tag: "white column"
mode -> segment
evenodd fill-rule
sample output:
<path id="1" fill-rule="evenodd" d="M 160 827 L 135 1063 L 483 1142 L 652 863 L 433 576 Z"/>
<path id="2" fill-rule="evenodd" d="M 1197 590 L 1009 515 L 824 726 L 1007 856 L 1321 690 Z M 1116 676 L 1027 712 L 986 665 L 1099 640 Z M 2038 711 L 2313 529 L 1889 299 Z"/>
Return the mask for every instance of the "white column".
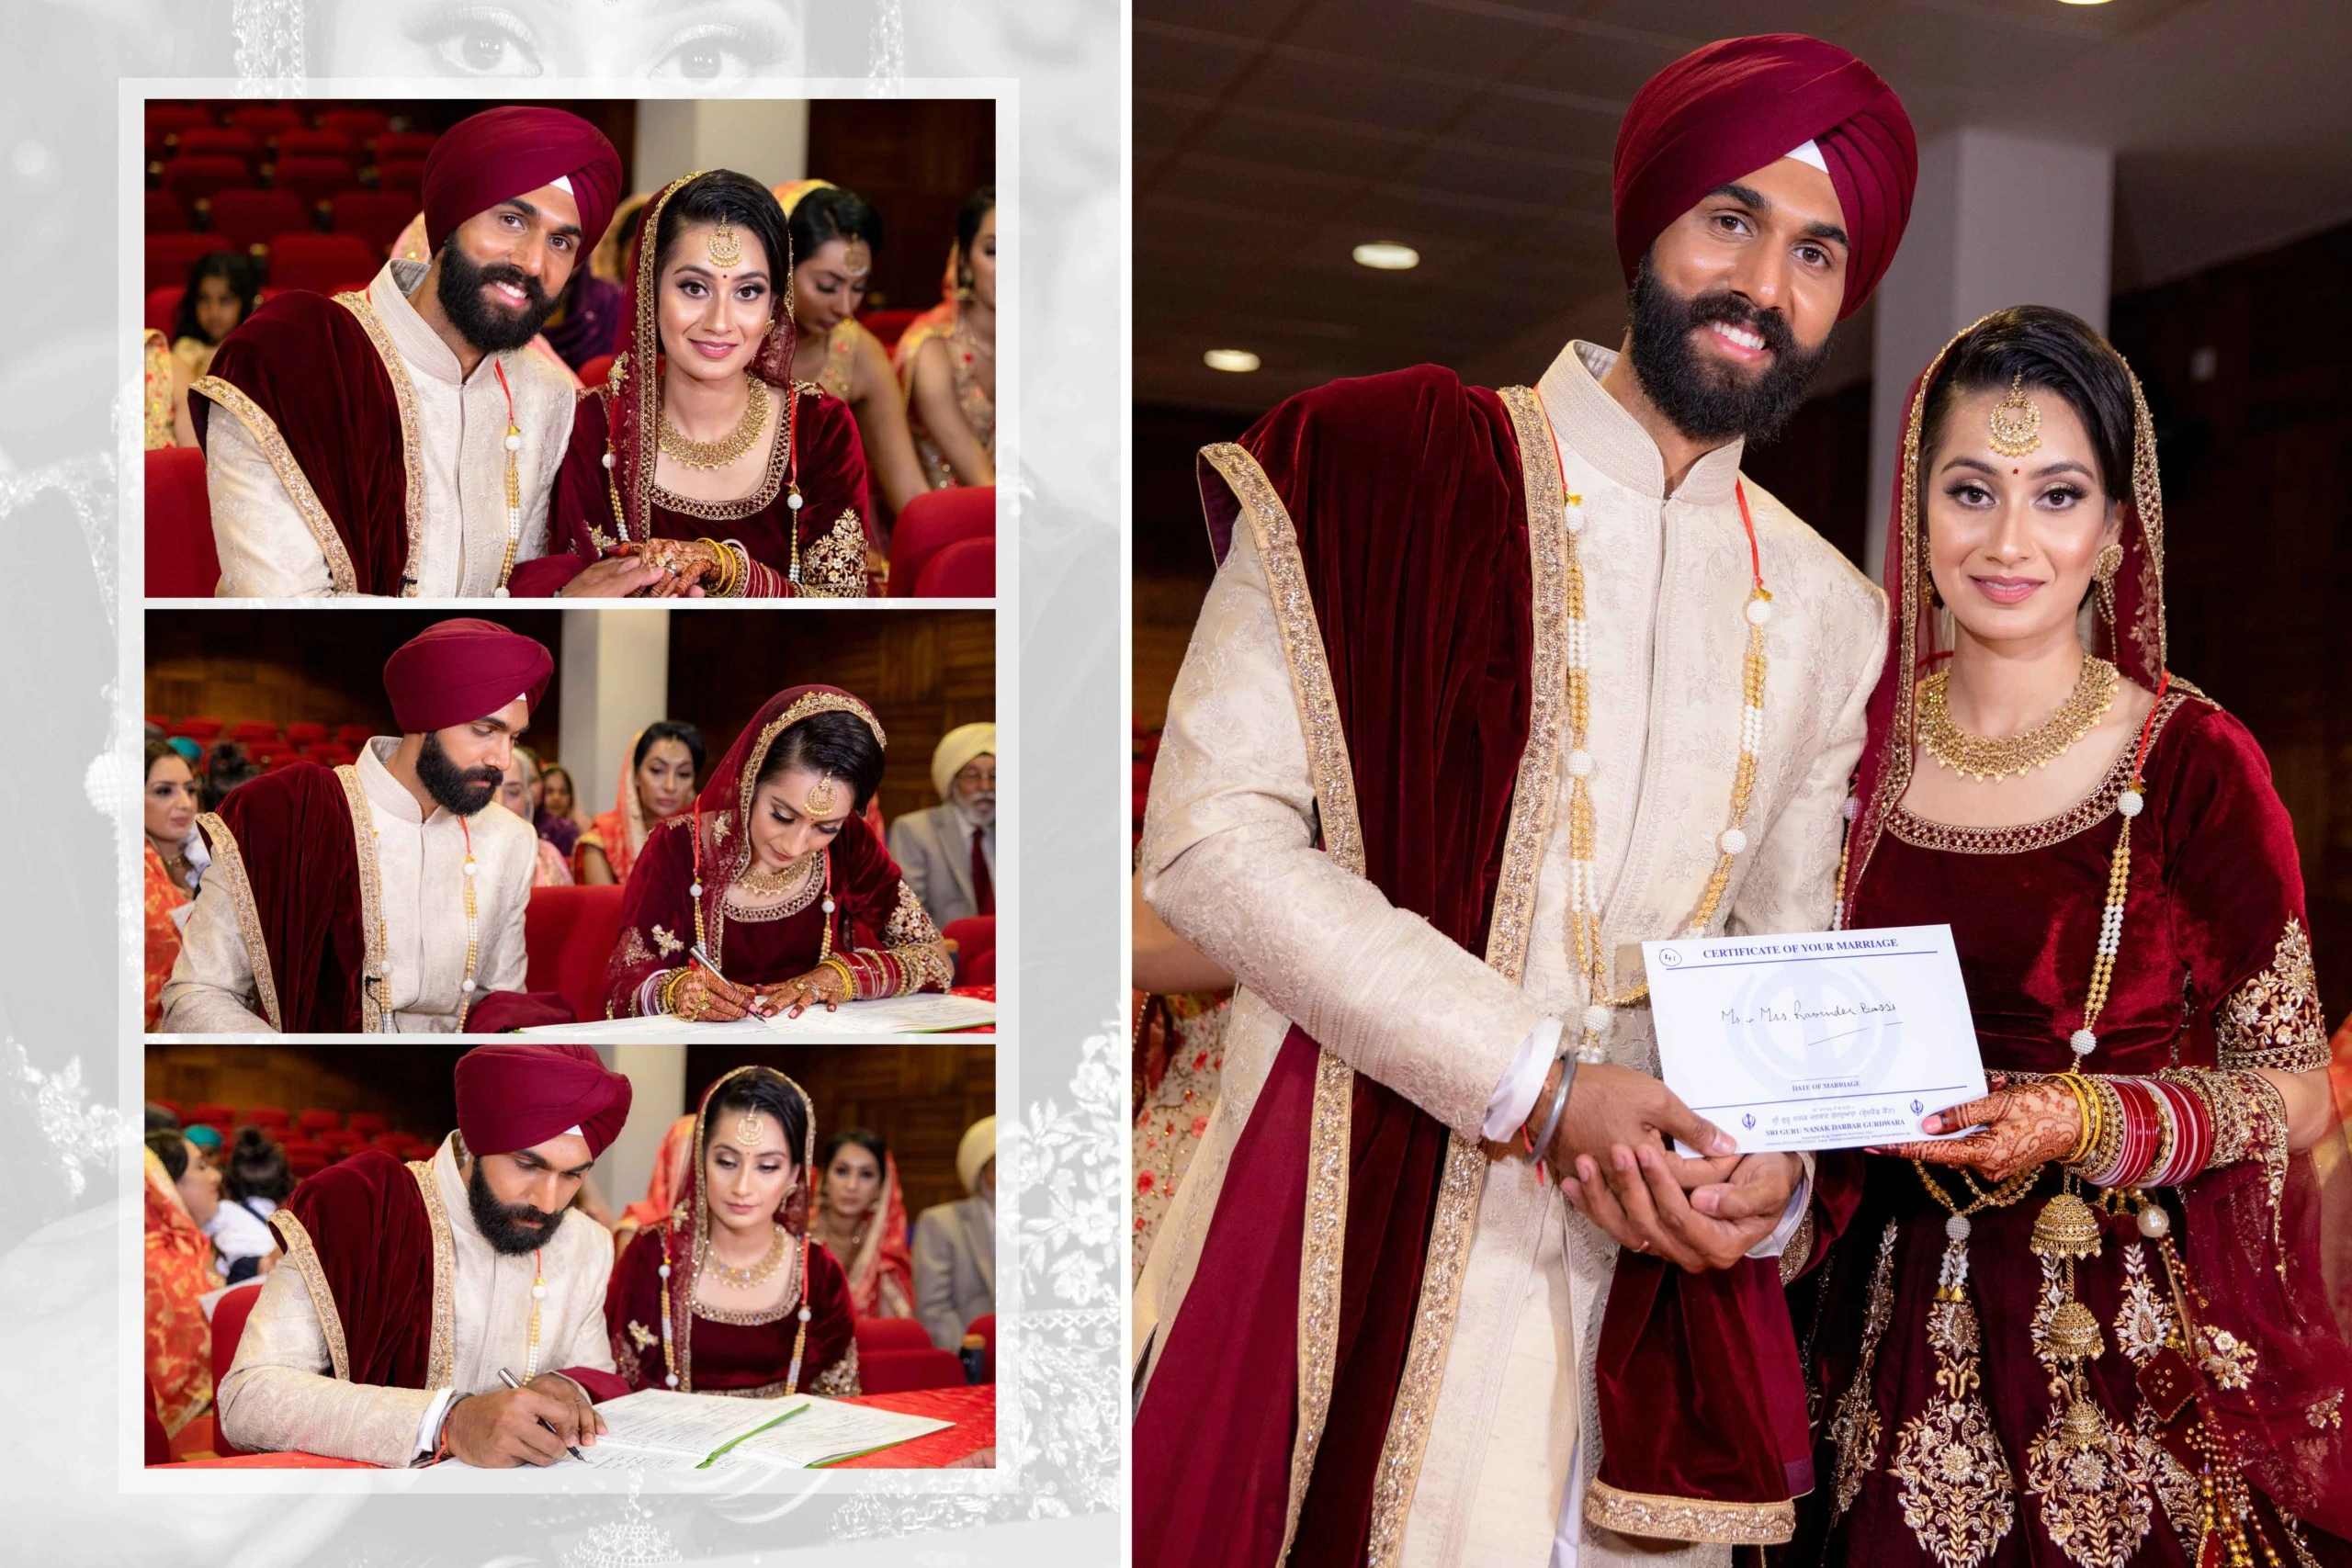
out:
<path id="1" fill-rule="evenodd" d="M 631 740 L 644 726 L 666 716 L 669 610 L 658 605 L 617 604 L 606 608 L 564 610 L 560 730 L 557 752 L 581 791 L 582 803 L 591 815 L 612 809 Z"/>
<path id="2" fill-rule="evenodd" d="M 1882 578 L 1888 505 L 1911 383 L 1935 353 L 1958 331 L 1989 310 L 2018 304 L 2052 305 L 2075 313 L 2104 333 L 2109 299 L 2113 159 L 2111 149 L 2033 140 L 1983 129 L 1962 129 L 1936 137 L 1921 146 L 1918 184 L 1906 232 L 1894 261 L 1876 293 L 1868 566 L 1872 581 Z"/>
<path id="3" fill-rule="evenodd" d="M 633 1090 L 628 1120 L 616 1139 L 597 1159 L 594 1179 L 616 1219 L 623 1206 L 644 1198 L 661 1141 L 675 1117 L 691 1110 L 685 1103 L 685 1049 L 680 1045 L 619 1044 L 596 1047 L 607 1067 L 628 1077 Z"/>
<path id="4" fill-rule="evenodd" d="M 639 101 L 634 166 L 638 189 L 652 192 L 673 178 L 699 170 L 728 167 L 770 186 L 804 177 L 808 172 L 808 106 L 805 99 L 663 99 Z"/>

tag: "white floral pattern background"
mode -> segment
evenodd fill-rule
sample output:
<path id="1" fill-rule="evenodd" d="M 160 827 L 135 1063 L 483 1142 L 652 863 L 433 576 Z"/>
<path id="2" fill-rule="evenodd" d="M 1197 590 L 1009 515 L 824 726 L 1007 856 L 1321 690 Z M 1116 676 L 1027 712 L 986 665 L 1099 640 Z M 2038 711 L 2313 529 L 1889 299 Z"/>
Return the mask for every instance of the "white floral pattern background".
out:
<path id="1" fill-rule="evenodd" d="M 798 75 L 859 79 L 876 96 L 945 76 L 1017 77 L 1021 182 L 1006 240 L 1019 250 L 1020 299 L 1057 303 L 1019 318 L 1019 469 L 1003 476 L 1021 529 L 1019 739 L 1023 924 L 1019 1111 L 1004 1113 L 1002 1258 L 1001 1438 L 996 1490 L 974 1495 L 972 1476 L 841 1479 L 815 1492 L 434 1497 L 212 1488 L 129 1494 L 118 1347 L 137 1326 L 119 1246 L 126 1202 L 135 1202 L 137 1011 L 122 983 L 139 938 L 130 810 L 137 768 L 118 693 L 138 680 L 136 369 L 114 308 L 116 269 L 138 266 L 137 214 L 119 212 L 119 80 L 210 77 L 222 92 L 266 96 L 330 75 L 347 96 L 386 66 L 351 42 L 388 22 L 414 35 L 450 6 L 425 0 L 0 0 L 0 192 L 12 220 L 0 256 L 0 522 L 12 568 L 0 577 L 0 795 L 14 824 L 0 925 L 0 1353 L 13 1371 L 0 1433 L 0 1497 L 10 1501 L 7 1560 L 55 1563 L 440 1565 L 888 1562 L 929 1567 L 1118 1560 L 1122 1487 L 1125 1075 L 1115 899 L 1123 897 L 1125 739 L 1119 690 L 1119 426 L 1123 273 L 1121 8 L 1103 0 L 729 0 L 722 9 L 772 42 L 734 90 L 786 94 Z M 659 92 L 661 62 L 620 57 L 613 40 L 656 23 L 663 0 L 514 0 L 514 7 L 568 28 L 544 57 L 557 75 L 643 73 Z M 462 96 L 527 96 L 526 86 L 451 82 Z"/>

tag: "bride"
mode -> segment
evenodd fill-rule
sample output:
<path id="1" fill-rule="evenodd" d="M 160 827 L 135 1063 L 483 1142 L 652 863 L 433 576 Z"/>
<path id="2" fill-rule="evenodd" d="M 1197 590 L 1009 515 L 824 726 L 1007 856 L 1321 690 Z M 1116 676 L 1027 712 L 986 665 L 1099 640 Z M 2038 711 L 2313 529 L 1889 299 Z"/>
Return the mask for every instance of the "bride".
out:
<path id="1" fill-rule="evenodd" d="M 1822 1160 L 1816 1214 L 1829 1247 L 1809 1336 L 1821 1416 L 1819 1473 L 1792 1562 L 2060 1564 L 2340 1562 L 2352 1551 L 2352 1457 L 2344 1425 L 2352 1361 L 2324 1283 L 2324 1231 L 2312 1151 L 2340 1155 L 2294 839 L 2262 752 L 2241 723 L 2165 666 L 2162 516 L 2149 415 L 2131 370 L 2098 333 L 2064 311 L 2024 306 L 1985 317 L 1950 344 L 1916 387 L 1886 569 L 1894 624 L 1863 755 L 1840 910 L 1849 928 L 1950 923 L 1993 1089 L 1986 1099 L 1924 1118 L 1923 1132 L 1971 1135 Z"/>
<path id="2" fill-rule="evenodd" d="M 551 503 L 551 525 L 571 546 L 516 571 L 515 594 L 547 594 L 602 557 L 636 556 L 669 572 L 653 596 L 860 597 L 866 592 L 866 468 L 855 423 L 847 407 L 811 383 L 793 380 L 792 258 L 784 213 L 766 188 L 731 170 L 714 170 L 673 181 L 653 198 L 638 228 L 636 268 L 626 306 L 630 337 L 603 387 L 582 393 Z"/>

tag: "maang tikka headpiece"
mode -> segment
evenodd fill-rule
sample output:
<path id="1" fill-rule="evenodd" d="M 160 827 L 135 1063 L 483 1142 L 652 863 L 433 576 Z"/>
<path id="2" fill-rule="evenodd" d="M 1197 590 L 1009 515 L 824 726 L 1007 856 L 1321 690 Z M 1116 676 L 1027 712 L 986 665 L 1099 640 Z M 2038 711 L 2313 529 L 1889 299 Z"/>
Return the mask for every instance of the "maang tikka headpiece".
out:
<path id="1" fill-rule="evenodd" d="M 839 799 L 837 783 L 828 775 L 820 775 L 817 781 L 809 789 L 805 799 L 806 809 L 812 815 L 821 817 L 831 812 Z"/>
<path id="2" fill-rule="evenodd" d="M 708 237 L 707 243 L 707 255 L 712 265 L 730 270 L 741 262 L 743 254 L 739 236 L 729 221 L 722 218 Z"/>
<path id="3" fill-rule="evenodd" d="M 2023 371 L 2018 371 L 2007 397 L 1995 406 L 1988 416 L 1989 444 L 1996 453 L 2006 457 L 2020 457 L 2036 451 L 2041 444 L 2041 415 L 2037 405 L 2022 393 Z"/>
<path id="4" fill-rule="evenodd" d="M 754 1107 L 746 1107 L 737 1125 L 736 1133 L 738 1144 L 746 1148 L 757 1148 L 763 1143 L 763 1134 L 759 1111 Z"/>

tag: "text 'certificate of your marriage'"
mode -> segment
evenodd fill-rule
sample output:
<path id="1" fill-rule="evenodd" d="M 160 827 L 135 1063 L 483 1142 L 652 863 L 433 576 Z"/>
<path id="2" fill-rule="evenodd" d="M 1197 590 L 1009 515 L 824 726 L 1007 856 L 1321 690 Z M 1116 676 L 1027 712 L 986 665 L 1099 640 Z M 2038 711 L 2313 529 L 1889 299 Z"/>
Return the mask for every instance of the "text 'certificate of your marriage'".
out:
<path id="1" fill-rule="evenodd" d="M 1663 1080 L 1688 1106 L 1736 1140 L 1740 1153 L 1857 1148 L 1919 1139 L 1922 1116 L 1984 1095 L 1986 1083 L 1950 927 L 1936 925 L 1788 935 L 1650 942 L 1643 943 Z"/>

